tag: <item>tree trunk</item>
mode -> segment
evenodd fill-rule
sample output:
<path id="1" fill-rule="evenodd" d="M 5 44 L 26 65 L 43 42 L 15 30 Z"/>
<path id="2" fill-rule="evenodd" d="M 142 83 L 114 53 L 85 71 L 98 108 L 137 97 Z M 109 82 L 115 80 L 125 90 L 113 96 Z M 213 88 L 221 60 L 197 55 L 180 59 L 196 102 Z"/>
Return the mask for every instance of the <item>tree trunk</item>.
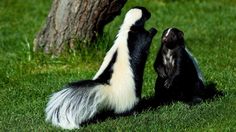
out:
<path id="1" fill-rule="evenodd" d="M 42 29 L 37 35 L 34 41 L 34 51 L 39 51 L 37 50 L 43 49 L 45 53 L 49 53 L 58 55 L 62 51 L 66 44 L 68 44 L 70 49 L 75 46 L 75 40 L 79 40 L 85 42 L 90 42 L 96 39 L 98 35 L 102 34 L 104 26 L 115 18 L 115 16 L 119 15 L 122 8 L 127 0 L 54 0 L 45 25 Z"/>

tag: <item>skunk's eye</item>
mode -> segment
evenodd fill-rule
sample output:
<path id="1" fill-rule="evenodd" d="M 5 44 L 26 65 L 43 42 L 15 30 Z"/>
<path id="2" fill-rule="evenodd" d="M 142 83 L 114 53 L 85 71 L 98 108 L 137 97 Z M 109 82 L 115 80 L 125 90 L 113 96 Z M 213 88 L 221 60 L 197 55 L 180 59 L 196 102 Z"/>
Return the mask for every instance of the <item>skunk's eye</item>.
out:
<path id="1" fill-rule="evenodd" d="M 183 38 L 184 37 L 184 33 L 180 31 L 178 34 L 179 39 L 180 38 Z"/>

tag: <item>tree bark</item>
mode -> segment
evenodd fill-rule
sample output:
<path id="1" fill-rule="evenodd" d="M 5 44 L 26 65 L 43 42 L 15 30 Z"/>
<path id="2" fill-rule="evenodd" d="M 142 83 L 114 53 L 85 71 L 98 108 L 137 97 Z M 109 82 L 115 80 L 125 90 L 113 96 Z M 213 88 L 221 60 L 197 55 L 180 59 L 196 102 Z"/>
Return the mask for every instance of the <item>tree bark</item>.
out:
<path id="1" fill-rule="evenodd" d="M 96 40 L 98 35 L 102 34 L 104 26 L 115 18 L 115 16 L 119 15 L 122 8 L 127 0 L 54 0 L 50 11 L 47 18 L 46 23 L 42 29 L 37 35 L 34 41 L 34 51 L 37 51 L 41 49 L 46 53 L 57 54 L 61 53 L 61 52 L 67 43 L 72 49 L 75 45 L 75 40 L 86 42 L 90 42 Z"/>

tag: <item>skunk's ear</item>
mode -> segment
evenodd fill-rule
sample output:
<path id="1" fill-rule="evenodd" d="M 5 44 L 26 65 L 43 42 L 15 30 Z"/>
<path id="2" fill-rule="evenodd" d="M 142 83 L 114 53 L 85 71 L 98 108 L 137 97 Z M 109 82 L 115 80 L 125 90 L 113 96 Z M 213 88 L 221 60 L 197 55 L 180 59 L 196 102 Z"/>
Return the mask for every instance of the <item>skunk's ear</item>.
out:
<path id="1" fill-rule="evenodd" d="M 178 32 L 178 37 L 180 38 L 184 38 L 184 33 L 181 31 Z"/>

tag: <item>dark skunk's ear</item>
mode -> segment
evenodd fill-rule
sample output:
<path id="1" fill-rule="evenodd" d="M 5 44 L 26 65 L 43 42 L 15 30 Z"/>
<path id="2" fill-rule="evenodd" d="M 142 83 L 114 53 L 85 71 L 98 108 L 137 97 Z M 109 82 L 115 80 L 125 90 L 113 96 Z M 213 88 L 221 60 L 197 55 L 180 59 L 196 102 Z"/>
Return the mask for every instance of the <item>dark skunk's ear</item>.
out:
<path id="1" fill-rule="evenodd" d="M 184 38 L 184 33 L 183 32 L 179 30 L 178 35 L 179 38 Z"/>

